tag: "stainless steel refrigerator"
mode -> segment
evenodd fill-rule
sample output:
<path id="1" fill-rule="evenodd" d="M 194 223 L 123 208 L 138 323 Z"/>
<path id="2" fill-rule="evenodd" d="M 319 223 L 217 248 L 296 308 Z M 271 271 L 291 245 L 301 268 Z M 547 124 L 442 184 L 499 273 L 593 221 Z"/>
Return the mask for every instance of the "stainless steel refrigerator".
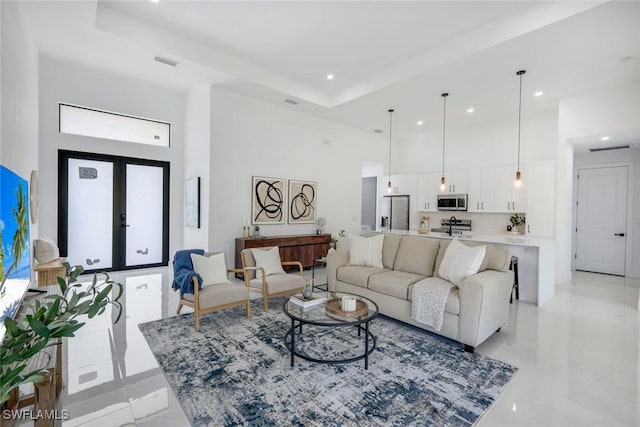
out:
<path id="1" fill-rule="evenodd" d="M 389 205 L 389 217 L 390 228 L 393 230 L 409 230 L 409 216 L 410 196 L 406 195 L 402 196 L 384 196 L 388 199 Z"/>

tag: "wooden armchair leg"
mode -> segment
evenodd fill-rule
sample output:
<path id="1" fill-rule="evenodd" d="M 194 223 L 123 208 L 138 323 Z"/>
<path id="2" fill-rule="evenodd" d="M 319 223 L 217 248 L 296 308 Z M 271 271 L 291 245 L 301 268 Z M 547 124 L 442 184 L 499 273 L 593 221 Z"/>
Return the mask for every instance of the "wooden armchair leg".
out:
<path id="1" fill-rule="evenodd" d="M 250 300 L 247 300 L 246 305 L 246 312 L 247 318 L 251 318 L 251 305 Z"/>
<path id="2" fill-rule="evenodd" d="M 182 302 L 181 304 L 180 302 L 177 307 L 176 313 L 179 314 L 180 314 L 181 309 L 183 306 Z"/>
<path id="3" fill-rule="evenodd" d="M 268 312 L 268 299 L 266 295 L 264 295 L 263 298 L 263 308 L 264 312 Z"/>

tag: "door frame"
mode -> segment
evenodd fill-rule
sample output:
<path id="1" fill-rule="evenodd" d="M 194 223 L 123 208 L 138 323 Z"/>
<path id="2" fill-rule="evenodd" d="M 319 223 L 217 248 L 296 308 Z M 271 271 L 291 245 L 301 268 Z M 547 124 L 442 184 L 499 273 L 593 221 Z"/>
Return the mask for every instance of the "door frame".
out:
<path id="1" fill-rule="evenodd" d="M 60 256 L 66 257 L 68 252 L 68 159 L 72 158 L 86 160 L 113 162 L 114 166 L 113 193 L 114 194 L 112 219 L 114 232 L 112 238 L 112 267 L 108 269 L 92 270 L 84 270 L 88 273 L 93 273 L 99 271 L 120 271 L 162 266 L 167 266 L 169 262 L 170 186 L 170 163 L 166 161 L 160 161 L 105 154 L 82 152 L 60 149 L 58 153 L 58 241 Z M 126 164 L 161 167 L 163 171 L 163 217 L 162 262 L 131 266 L 126 266 L 126 230 L 121 227 L 120 213 L 126 210 L 126 191 L 118 191 L 122 188 L 126 189 L 126 183 L 125 170 Z M 118 246 L 122 248 L 119 254 L 117 250 Z"/>
<path id="2" fill-rule="evenodd" d="M 581 169 L 594 169 L 618 167 L 628 167 L 627 184 L 627 205 L 625 255 L 625 273 L 624 278 L 634 273 L 632 260 L 633 256 L 633 243 L 634 237 L 633 228 L 634 198 L 635 188 L 634 184 L 635 180 L 635 173 L 634 162 L 614 162 L 608 163 L 604 162 L 592 163 L 574 163 L 573 180 L 572 221 L 572 247 L 571 270 L 575 272 L 576 268 L 577 234 L 577 222 L 578 174 Z"/>

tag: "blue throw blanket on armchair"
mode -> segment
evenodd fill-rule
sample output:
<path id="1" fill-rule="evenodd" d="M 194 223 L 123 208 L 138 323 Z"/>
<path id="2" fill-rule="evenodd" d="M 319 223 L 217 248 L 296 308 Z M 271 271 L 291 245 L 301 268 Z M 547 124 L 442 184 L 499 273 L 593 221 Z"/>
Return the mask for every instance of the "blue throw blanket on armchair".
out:
<path id="1" fill-rule="evenodd" d="M 192 278 L 197 277 L 199 286 L 198 289 L 201 289 L 202 285 L 202 277 L 195 272 L 190 255 L 193 254 L 204 255 L 204 250 L 200 249 L 187 249 L 177 251 L 174 257 L 173 263 L 174 277 L 172 287 L 175 290 L 180 289 L 180 294 L 193 294 L 194 290 Z"/>

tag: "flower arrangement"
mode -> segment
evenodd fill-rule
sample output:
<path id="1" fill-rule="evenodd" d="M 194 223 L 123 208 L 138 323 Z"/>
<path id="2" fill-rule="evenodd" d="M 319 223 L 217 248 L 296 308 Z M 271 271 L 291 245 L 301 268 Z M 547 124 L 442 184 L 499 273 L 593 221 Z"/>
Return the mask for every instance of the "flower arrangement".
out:
<path id="1" fill-rule="evenodd" d="M 337 249 L 337 244 L 340 239 L 340 238 L 345 237 L 345 230 L 340 230 L 340 231 L 336 233 L 332 233 L 331 237 L 330 248 Z"/>
<path id="2" fill-rule="evenodd" d="M 429 224 L 430 216 L 426 215 L 422 215 L 421 217 L 420 228 L 428 228 L 429 226 Z"/>

